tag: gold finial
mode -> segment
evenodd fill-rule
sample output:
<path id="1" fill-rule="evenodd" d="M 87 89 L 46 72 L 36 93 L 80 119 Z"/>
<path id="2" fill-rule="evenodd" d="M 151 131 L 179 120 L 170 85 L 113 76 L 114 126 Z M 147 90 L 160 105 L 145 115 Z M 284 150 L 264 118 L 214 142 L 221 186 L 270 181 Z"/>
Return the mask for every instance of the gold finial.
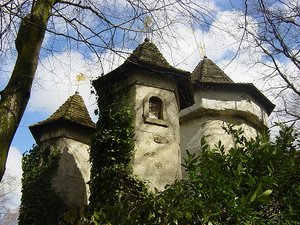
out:
<path id="1" fill-rule="evenodd" d="M 86 76 L 82 73 L 78 73 L 80 74 L 76 75 L 76 80 L 77 82 L 84 81 L 86 80 Z"/>
<path id="2" fill-rule="evenodd" d="M 80 74 L 76 75 L 77 87 L 77 89 L 75 93 L 78 94 L 79 92 L 78 93 L 80 82 L 83 82 L 84 81 L 88 78 L 82 73 L 78 73 Z"/>

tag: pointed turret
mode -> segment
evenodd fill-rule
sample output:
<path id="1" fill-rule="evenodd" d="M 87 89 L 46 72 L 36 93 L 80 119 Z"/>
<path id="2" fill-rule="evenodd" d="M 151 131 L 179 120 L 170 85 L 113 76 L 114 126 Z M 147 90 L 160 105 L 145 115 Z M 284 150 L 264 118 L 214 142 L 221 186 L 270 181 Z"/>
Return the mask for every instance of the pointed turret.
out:
<path id="1" fill-rule="evenodd" d="M 37 142 L 40 142 L 42 137 L 41 136 L 45 130 L 64 124 L 73 124 L 73 126 L 83 127 L 91 133 L 95 128 L 95 124 L 91 119 L 88 112 L 84 102 L 84 101 L 77 91 L 76 93 L 67 99 L 65 103 L 64 103 L 47 119 L 31 126 L 29 128 Z"/>
<path id="2" fill-rule="evenodd" d="M 229 149 L 233 141 L 231 136 L 226 134 L 222 126 L 227 123 L 233 124 L 238 128 L 242 128 L 246 137 L 254 137 L 260 132 L 267 127 L 267 122 L 268 116 L 275 107 L 253 84 L 245 83 L 235 83 L 211 60 L 206 57 L 203 58 L 195 68 L 191 76 L 193 87 L 193 92 L 195 103 L 194 105 L 180 112 L 180 125 L 182 154 L 184 159 L 187 150 L 191 153 L 196 153 L 201 147 L 200 139 L 204 137 L 208 144 L 216 144 L 220 139 L 225 146 L 225 149 Z"/>
<path id="3" fill-rule="evenodd" d="M 151 69 L 158 68 L 164 68 L 168 70 L 172 70 L 177 71 L 180 73 L 185 71 L 183 71 L 175 68 L 171 66 L 160 52 L 156 46 L 156 45 L 152 43 L 146 37 L 145 41 L 136 48 L 126 61 L 125 64 L 128 63 L 151 66 Z"/>
<path id="4" fill-rule="evenodd" d="M 205 56 L 203 60 L 201 60 L 195 68 L 193 72 L 192 71 L 191 79 L 193 83 L 202 82 L 224 83 L 234 83 L 216 64 Z"/>
<path id="5" fill-rule="evenodd" d="M 137 47 L 133 52 L 125 61 L 122 65 L 114 70 L 94 81 L 93 84 L 96 89 L 100 86 L 104 86 L 109 84 L 112 85 L 117 83 L 120 84 L 121 82 L 126 80 L 134 74 L 134 71 L 141 70 L 147 71 L 148 74 L 154 74 L 160 76 L 164 79 L 172 79 L 175 83 L 178 89 L 177 96 L 180 108 L 181 109 L 191 106 L 194 102 L 192 92 L 191 80 L 191 76 L 190 72 L 175 68 L 170 65 L 161 53 L 155 44 L 150 42 L 147 37 L 144 42 Z"/>
<path id="6" fill-rule="evenodd" d="M 95 125 L 92 121 L 88 113 L 87 109 L 81 96 L 77 92 L 70 97 L 47 119 L 29 127 L 37 143 L 38 143 L 40 152 L 46 155 L 51 154 L 51 151 L 55 150 L 59 150 L 59 158 L 58 167 L 54 177 L 49 177 L 53 189 L 56 193 L 62 199 L 68 210 L 81 210 L 88 204 L 89 192 L 89 187 L 87 183 L 90 179 L 90 174 L 91 166 L 89 160 L 90 139 L 95 129 Z M 38 198 L 40 196 L 34 196 Z"/>
<path id="7" fill-rule="evenodd" d="M 156 188 L 163 191 L 165 185 L 170 184 L 176 179 L 181 178 L 180 157 L 179 118 L 179 111 L 194 104 L 191 81 L 189 72 L 178 69 L 171 66 L 160 52 L 156 46 L 147 39 L 143 43 L 139 45 L 121 66 L 104 76 L 98 78 L 93 84 L 99 96 L 99 107 L 101 112 L 101 106 L 115 102 L 121 108 L 127 108 L 131 109 L 134 129 L 134 146 L 132 163 L 133 173 L 148 183 L 151 188 Z M 103 96 L 108 92 L 112 92 L 109 98 Z"/>

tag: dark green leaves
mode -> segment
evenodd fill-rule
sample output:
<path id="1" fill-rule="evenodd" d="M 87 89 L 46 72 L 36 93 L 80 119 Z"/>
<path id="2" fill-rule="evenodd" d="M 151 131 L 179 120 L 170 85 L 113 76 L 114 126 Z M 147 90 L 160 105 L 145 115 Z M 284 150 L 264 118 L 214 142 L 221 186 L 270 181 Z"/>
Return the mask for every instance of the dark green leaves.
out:
<path id="1" fill-rule="evenodd" d="M 300 212 L 300 154 L 298 134 L 293 131 L 292 127 L 281 127 L 279 134 L 274 140 L 270 140 L 268 133 L 264 133 L 255 139 L 248 140 L 244 137 L 241 129 L 236 130 L 234 126 L 230 125 L 226 129 L 236 142 L 231 149 L 225 149 L 221 142 L 211 147 L 203 139 L 201 147 L 198 152 L 194 153 L 187 152 L 187 156 L 184 160 L 184 167 L 188 175 L 188 179 L 180 180 L 166 187 L 165 191 L 158 193 L 147 193 L 146 189 L 140 189 L 139 195 L 126 195 L 131 196 L 130 200 L 126 198 L 109 205 L 104 206 L 101 211 L 95 212 L 91 218 L 91 224 L 139 224 L 163 225 L 176 224 L 248 224 L 299 224 Z M 125 193 L 131 193 L 132 189 L 123 189 Z M 107 184 L 114 179 L 110 179 Z"/>
<path id="2" fill-rule="evenodd" d="M 20 210 L 19 223 L 21 225 L 27 225 L 29 224 L 36 225 L 45 224 L 43 225 L 57 224 L 65 211 L 65 207 L 61 198 L 56 194 L 52 188 L 51 180 L 55 175 L 58 167 L 59 155 L 59 151 L 53 148 L 42 151 L 36 145 L 29 153 L 24 155 L 22 161 L 23 174 L 22 181 L 22 202 Z"/>

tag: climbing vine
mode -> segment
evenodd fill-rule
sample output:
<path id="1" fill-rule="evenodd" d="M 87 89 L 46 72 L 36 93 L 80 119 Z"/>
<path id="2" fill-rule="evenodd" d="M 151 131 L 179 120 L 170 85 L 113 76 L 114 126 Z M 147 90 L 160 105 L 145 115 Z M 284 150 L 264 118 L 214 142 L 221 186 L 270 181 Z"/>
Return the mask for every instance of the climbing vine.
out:
<path id="1" fill-rule="evenodd" d="M 55 149 L 47 149 L 41 152 L 39 146 L 35 146 L 28 152 L 30 153 L 24 155 L 22 161 L 23 176 L 22 181 L 22 196 L 19 220 L 19 225 L 42 225 L 58 224 L 65 209 L 62 199 L 56 194 L 52 188 L 51 182 L 51 178 L 55 176 L 58 167 L 59 155 L 59 151 Z"/>
<path id="2" fill-rule="evenodd" d="M 92 165 L 90 187 L 91 190 L 90 205 L 93 210 L 97 209 L 103 210 L 129 199 L 136 201 L 142 200 L 145 193 L 147 193 L 145 185 L 135 177 L 133 177 L 131 163 L 133 156 L 134 147 L 133 143 L 134 135 L 134 131 L 132 121 L 132 113 L 129 106 L 124 100 L 129 98 L 130 90 L 121 96 L 111 93 L 111 91 L 106 88 L 99 95 L 99 120 L 97 124 L 97 130 L 92 139 L 92 144 L 90 152 L 90 158 Z M 110 102 L 106 100 L 110 98 Z"/>

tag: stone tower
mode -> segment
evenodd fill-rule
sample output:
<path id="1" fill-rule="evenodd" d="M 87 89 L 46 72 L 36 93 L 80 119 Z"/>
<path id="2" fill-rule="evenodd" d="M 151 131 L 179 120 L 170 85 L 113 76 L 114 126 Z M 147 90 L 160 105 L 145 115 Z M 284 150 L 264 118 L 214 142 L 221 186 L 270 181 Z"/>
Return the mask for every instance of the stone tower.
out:
<path id="1" fill-rule="evenodd" d="M 253 137 L 267 127 L 267 118 L 275 107 L 253 84 L 245 83 L 234 83 L 216 64 L 206 57 L 200 61 L 192 73 L 175 68 L 170 65 L 159 51 L 157 47 L 146 38 L 143 43 L 139 45 L 121 66 L 107 74 L 98 78 L 93 84 L 98 94 L 99 100 L 98 104 L 101 115 L 101 106 L 114 106 L 106 110 L 130 109 L 134 131 L 134 147 L 131 161 L 133 173 L 146 182 L 152 190 L 156 188 L 161 191 L 166 185 L 184 177 L 185 173 L 181 166 L 181 162 L 187 150 L 193 153 L 199 150 L 202 136 L 211 146 L 221 140 L 227 149 L 233 143 L 232 137 L 226 134 L 222 127 L 226 123 L 234 124 L 237 128 L 242 127 L 246 137 Z M 91 136 L 95 130 L 95 125 L 91 119 L 80 95 L 76 92 L 49 118 L 30 127 L 31 132 L 39 146 L 39 150 L 47 155 L 54 149 L 58 149 L 60 153 L 59 163 L 56 176 L 51 179 L 52 188 L 61 198 L 69 210 L 79 210 L 88 204 L 89 194 L 89 187 L 87 183 L 90 179 L 91 166 L 89 160 L 89 152 Z M 105 123 L 109 125 L 109 121 L 99 120 L 98 124 Z M 102 149 L 97 149 L 100 153 Z"/>
<path id="2" fill-rule="evenodd" d="M 80 210 L 83 206 L 88 204 L 89 192 L 89 187 L 87 184 L 90 178 L 90 171 L 91 167 L 89 161 L 89 155 L 88 150 L 90 146 L 90 138 L 95 129 L 95 125 L 92 121 L 89 115 L 83 100 L 81 96 L 76 92 L 73 96 L 69 97 L 63 105 L 47 119 L 32 126 L 30 126 L 30 130 L 39 146 L 41 151 L 49 152 L 52 149 L 59 149 L 60 153 L 60 158 L 56 176 L 52 178 L 51 182 L 55 191 L 62 199 L 69 210 Z"/>
<path id="3" fill-rule="evenodd" d="M 226 134 L 222 127 L 224 123 L 234 124 L 237 128 L 242 127 L 246 137 L 254 137 L 267 126 L 268 115 L 271 113 L 275 106 L 252 84 L 248 83 L 235 83 L 211 60 L 206 57 L 203 58 L 196 67 L 192 73 L 191 77 L 193 88 L 193 92 L 195 103 L 194 105 L 180 112 L 181 145 L 182 149 L 182 156 L 184 157 L 187 150 L 194 152 L 198 150 L 200 146 L 200 141 L 203 136 L 211 146 L 221 140 L 224 145 L 228 147 L 232 144 L 232 137 Z"/>
<path id="4" fill-rule="evenodd" d="M 101 90 L 106 86 L 111 87 L 116 96 L 121 96 L 118 100 L 121 106 L 126 106 L 130 108 L 133 114 L 133 122 L 135 134 L 133 164 L 133 173 L 148 183 L 151 188 L 156 188 L 163 191 L 164 186 L 171 183 L 177 178 L 181 178 L 181 170 L 180 166 L 181 162 L 180 141 L 179 111 L 185 109 L 193 104 L 193 98 L 191 90 L 190 73 L 175 68 L 170 65 L 159 51 L 156 46 L 146 38 L 144 43 L 140 44 L 121 66 L 106 75 L 99 78 L 93 83 L 98 94 L 101 95 Z"/>

